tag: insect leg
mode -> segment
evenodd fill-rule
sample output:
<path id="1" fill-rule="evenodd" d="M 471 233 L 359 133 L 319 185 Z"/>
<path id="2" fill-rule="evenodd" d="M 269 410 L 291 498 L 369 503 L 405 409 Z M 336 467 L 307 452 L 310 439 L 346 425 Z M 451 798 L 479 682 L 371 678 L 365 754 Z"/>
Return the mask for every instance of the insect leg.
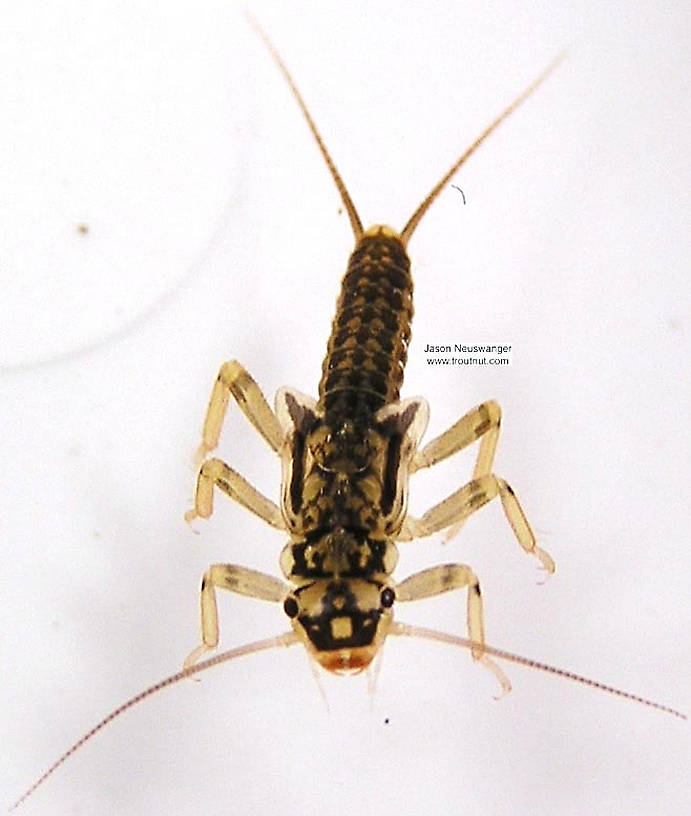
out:
<path id="1" fill-rule="evenodd" d="M 492 400 L 481 404 L 463 416 L 445 432 L 430 442 L 414 456 L 410 469 L 411 473 L 433 465 L 456 453 L 479 439 L 480 444 L 473 474 L 473 481 L 478 481 L 489 476 L 495 483 L 491 490 L 492 494 L 475 506 L 466 508 L 455 521 L 450 522 L 445 538 L 449 539 L 457 534 L 464 521 L 468 516 L 498 493 L 500 497 L 505 515 L 521 547 L 528 553 L 538 558 L 546 572 L 553 574 L 555 567 L 552 557 L 537 546 L 536 540 L 526 516 L 513 490 L 506 481 L 492 474 L 493 462 L 497 446 L 501 421 L 501 408 L 496 401 Z M 445 515 L 440 509 L 438 517 L 435 511 L 443 506 L 454 496 L 458 496 L 467 490 L 474 501 L 479 501 L 471 487 L 472 481 L 463 488 L 427 512 L 423 517 L 434 524 L 434 532 L 445 528 L 437 523 Z M 410 519 L 413 527 L 415 519 Z"/>
<path id="2" fill-rule="evenodd" d="M 487 655 L 482 647 L 484 643 L 484 631 L 482 601 L 479 583 L 477 578 L 470 566 L 458 564 L 447 564 L 430 568 L 412 575 L 396 586 L 396 601 L 413 601 L 441 594 L 451 590 L 467 587 L 467 622 L 469 639 L 480 646 L 474 646 L 471 650 L 472 657 L 481 662 L 494 674 L 502 687 L 502 693 L 507 693 L 511 688 L 510 682 L 504 673 Z"/>
<path id="3" fill-rule="evenodd" d="M 198 517 L 207 518 L 213 513 L 213 490 L 215 485 L 231 498 L 261 518 L 270 525 L 282 531 L 287 530 L 279 507 L 254 488 L 247 480 L 219 459 L 214 458 L 203 462 L 198 475 L 194 508 L 185 514 L 185 520 L 190 521 Z"/>
<path id="4" fill-rule="evenodd" d="M 501 420 L 501 408 L 496 401 L 492 400 L 481 404 L 467 413 L 442 434 L 431 441 L 416 453 L 411 463 L 409 472 L 413 473 L 423 468 L 430 467 L 467 447 L 477 440 L 481 439 L 473 475 L 474 478 L 490 473 L 497 445 Z"/>
<path id="5" fill-rule="evenodd" d="M 216 647 L 219 639 L 218 617 L 215 590 L 216 588 L 229 590 L 247 596 L 269 601 L 278 602 L 283 601 L 288 591 L 285 584 L 272 576 L 243 567 L 227 564 L 216 564 L 209 567 L 202 579 L 200 597 L 201 629 L 202 643 L 189 654 L 184 663 L 185 670 L 197 662 L 204 653 Z"/>
<path id="6" fill-rule="evenodd" d="M 419 520 L 408 514 L 397 540 L 402 541 L 428 536 L 443 530 L 460 528 L 467 518 L 498 495 L 500 495 L 505 514 L 521 547 L 528 553 L 538 558 L 546 572 L 553 573 L 555 568 L 553 560 L 550 555 L 537 546 L 535 538 L 524 514 L 509 485 L 503 480 L 491 474 L 474 479 L 431 508 Z"/>
<path id="7" fill-rule="evenodd" d="M 235 359 L 222 365 L 213 387 L 203 428 L 202 441 L 199 450 L 201 459 L 217 446 L 230 395 L 232 395 L 247 418 L 275 452 L 279 451 L 283 441 L 284 434 L 276 416 L 270 407 L 257 384 L 244 367 Z"/>

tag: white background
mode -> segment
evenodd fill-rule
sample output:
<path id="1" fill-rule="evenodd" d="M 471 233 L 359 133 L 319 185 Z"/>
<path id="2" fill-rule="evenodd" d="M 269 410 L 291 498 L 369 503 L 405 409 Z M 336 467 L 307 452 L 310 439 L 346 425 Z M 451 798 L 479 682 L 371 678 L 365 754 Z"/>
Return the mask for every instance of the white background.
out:
<path id="1" fill-rule="evenodd" d="M 181 519 L 192 499 L 194 451 L 211 384 L 222 360 L 241 359 L 269 395 L 284 383 L 314 393 L 338 286 L 353 240 L 339 200 L 284 82 L 236 6 L 180 1 L 173 3 L 22 3 L 4 9 L 1 39 L 0 314 L 2 511 L 0 515 L 2 802 L 9 803 L 76 738 L 127 697 L 177 669 L 198 638 L 197 593 L 201 573 L 211 562 L 230 561 L 277 574 L 282 537 L 220 496 L 213 518 L 190 529 Z M 482 580 L 488 641 L 689 710 L 688 324 L 688 11 L 658 3 L 249 3 L 295 75 L 366 224 L 381 220 L 400 228 L 435 181 L 490 120 L 564 47 L 569 57 L 547 84 L 487 142 L 457 178 L 468 205 L 452 187 L 442 195 L 411 241 L 417 308 L 404 395 L 429 398 L 435 435 L 484 398 L 497 397 L 505 410 L 496 471 L 510 480 L 558 569 L 551 581 L 538 587 L 536 564 L 518 548 L 497 504 L 485 508 L 449 546 L 433 539 L 405 546 L 397 576 L 453 559 L 471 564 Z M 429 643 L 389 641 L 372 700 L 364 678 L 322 680 L 328 709 L 299 648 L 247 658 L 154 697 L 100 734 L 27 802 L 26 814 L 494 814 L 688 814 L 688 724 L 551 677 L 507 666 L 515 691 L 497 704 L 494 680 L 460 651 Z M 279 464 L 235 408 L 225 426 L 219 454 L 274 498 L 278 492 Z M 281 608 L 229 595 L 220 604 L 222 645 L 230 646 L 286 630 Z M 438 369 L 425 364 L 426 343 L 506 342 L 515 346 L 511 369 Z M 399 610 L 401 620 L 463 633 L 465 599 L 458 593 Z M 411 485 L 411 507 L 416 514 L 469 477 L 471 453 Z"/>

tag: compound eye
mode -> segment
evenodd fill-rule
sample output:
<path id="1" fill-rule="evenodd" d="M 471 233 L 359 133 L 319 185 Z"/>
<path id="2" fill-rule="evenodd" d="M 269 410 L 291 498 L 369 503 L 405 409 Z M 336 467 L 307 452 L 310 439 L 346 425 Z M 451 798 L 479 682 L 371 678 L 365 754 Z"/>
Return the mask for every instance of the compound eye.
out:
<path id="1" fill-rule="evenodd" d="M 390 608 L 393 604 L 395 600 L 395 593 L 393 589 L 389 587 L 385 587 L 381 592 L 380 597 L 380 603 L 383 608 Z"/>
<path id="2" fill-rule="evenodd" d="M 284 602 L 283 606 L 285 614 L 290 618 L 295 618 L 298 614 L 299 610 L 299 606 L 295 598 L 289 595 Z"/>

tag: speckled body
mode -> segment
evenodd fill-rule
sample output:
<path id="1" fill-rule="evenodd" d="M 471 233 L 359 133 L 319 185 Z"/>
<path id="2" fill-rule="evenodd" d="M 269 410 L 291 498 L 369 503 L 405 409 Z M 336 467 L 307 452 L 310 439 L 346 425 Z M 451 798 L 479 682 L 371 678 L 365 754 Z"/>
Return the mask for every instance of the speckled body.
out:
<path id="1" fill-rule="evenodd" d="M 417 450 L 430 414 L 424 399 L 400 400 L 413 312 L 413 287 L 406 247 L 422 217 L 465 160 L 546 75 L 537 80 L 503 112 L 457 160 L 418 206 L 400 233 L 380 224 L 365 230 L 348 191 L 287 68 L 265 34 L 257 27 L 299 106 L 333 180 L 351 224 L 356 243 L 344 277 L 323 365 L 318 402 L 290 388 L 280 389 L 276 398 L 277 430 L 267 407 L 258 394 L 248 416 L 282 457 L 281 517 L 291 539 L 280 556 L 282 569 L 292 588 L 283 605 L 297 635 L 321 664 L 332 671 L 357 671 L 371 662 L 392 623 L 392 608 L 396 594 L 391 575 L 398 557 L 394 541 L 413 537 L 406 523 L 409 472 L 444 458 L 474 439 L 475 427 L 454 427 L 427 448 L 430 459 Z M 488 476 L 498 425 L 488 427 L 474 476 Z M 444 502 L 428 511 L 416 532 L 433 531 L 454 506 Z M 242 491 L 247 505 L 275 523 L 273 508 L 245 487 Z M 473 602 L 473 631 L 482 640 L 479 588 Z M 224 408 L 228 392 L 222 390 L 207 414 L 215 418 Z M 430 592 L 430 581 L 421 577 L 416 596 L 407 585 L 409 599 Z M 438 593 L 449 588 L 441 572 L 431 579 Z M 513 523 L 527 527 L 520 509 L 511 507 Z M 239 401 L 247 394 L 234 382 Z M 456 571 L 456 580 L 467 583 L 470 579 Z M 447 527 L 458 521 L 451 513 Z"/>
<path id="2" fill-rule="evenodd" d="M 403 380 L 413 309 L 413 285 L 408 257 L 400 240 L 392 231 L 380 227 L 369 231 L 360 240 L 350 258 L 342 284 L 319 386 L 319 400 L 329 422 L 348 418 L 365 421 L 382 405 L 397 401 Z"/>
<path id="3" fill-rule="evenodd" d="M 284 459 L 282 511 L 292 538 L 280 560 L 285 575 L 295 587 L 296 625 L 308 635 L 319 661 L 332 671 L 355 671 L 370 662 L 375 636 L 383 636 L 382 616 L 390 617 L 390 611 L 381 600 L 398 557 L 394 540 L 401 528 L 406 512 L 408 464 L 416 445 L 409 432 L 420 412 L 419 404 L 399 403 L 413 312 L 410 263 L 400 237 L 388 227 L 375 226 L 361 236 L 351 256 L 341 288 L 323 367 L 317 404 L 293 393 L 284 393 L 288 427 L 292 426 Z"/>

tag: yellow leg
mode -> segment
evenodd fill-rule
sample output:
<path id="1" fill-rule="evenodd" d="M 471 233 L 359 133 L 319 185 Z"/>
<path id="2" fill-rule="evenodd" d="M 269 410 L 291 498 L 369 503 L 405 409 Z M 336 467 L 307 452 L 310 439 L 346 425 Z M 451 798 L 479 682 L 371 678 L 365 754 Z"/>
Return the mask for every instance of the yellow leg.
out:
<path id="1" fill-rule="evenodd" d="M 184 663 L 184 668 L 188 668 L 198 661 L 203 654 L 217 646 L 219 638 L 218 618 L 215 589 L 224 589 L 258 599 L 276 602 L 284 601 L 289 588 L 281 581 L 271 576 L 243 567 L 225 564 L 211 565 L 202 578 L 200 598 L 202 643 L 189 654 Z"/>
<path id="2" fill-rule="evenodd" d="M 253 378 L 239 362 L 233 360 L 222 365 L 213 387 L 203 428 L 202 443 L 199 450 L 201 459 L 217 446 L 230 395 L 232 395 L 247 418 L 275 452 L 278 452 L 282 444 L 284 435 L 277 418 Z"/>
<path id="3" fill-rule="evenodd" d="M 471 652 L 474 659 L 483 663 L 495 676 L 501 684 L 503 693 L 510 691 L 511 685 L 505 674 L 484 652 L 481 645 L 485 643 L 482 601 L 478 579 L 470 567 L 458 564 L 447 564 L 438 566 L 416 573 L 396 586 L 396 600 L 401 602 L 417 600 L 441 594 L 448 591 L 467 587 L 467 621 L 469 638 L 481 646 L 472 648 Z"/>
<path id="4" fill-rule="evenodd" d="M 461 488 L 425 513 L 421 519 L 407 518 L 402 530 L 399 540 L 425 536 L 446 529 L 446 540 L 457 534 L 465 520 L 474 512 L 496 496 L 500 496 L 505 515 L 521 547 L 528 553 L 538 558 L 546 572 L 553 573 L 555 568 L 554 562 L 550 555 L 537 546 L 536 540 L 525 514 L 513 490 L 507 482 L 492 473 L 493 462 L 497 446 L 501 421 L 501 408 L 495 401 L 489 401 L 478 406 L 459 419 L 452 427 L 417 452 L 411 464 L 410 473 L 438 463 L 478 440 L 480 444 L 471 482 Z"/>
<path id="5" fill-rule="evenodd" d="M 433 465 L 456 453 L 480 439 L 481 441 L 473 474 L 474 478 L 491 473 L 501 422 L 501 408 L 496 401 L 492 400 L 481 404 L 460 418 L 456 423 L 417 452 L 410 466 L 410 473 Z"/>
<path id="6" fill-rule="evenodd" d="M 214 485 L 234 500 L 257 515 L 273 527 L 282 531 L 287 530 L 279 507 L 258 491 L 238 473 L 219 459 L 211 459 L 204 462 L 198 474 L 194 508 L 185 514 L 185 518 L 188 522 L 198 517 L 207 518 L 213 513 L 213 493 Z"/>

